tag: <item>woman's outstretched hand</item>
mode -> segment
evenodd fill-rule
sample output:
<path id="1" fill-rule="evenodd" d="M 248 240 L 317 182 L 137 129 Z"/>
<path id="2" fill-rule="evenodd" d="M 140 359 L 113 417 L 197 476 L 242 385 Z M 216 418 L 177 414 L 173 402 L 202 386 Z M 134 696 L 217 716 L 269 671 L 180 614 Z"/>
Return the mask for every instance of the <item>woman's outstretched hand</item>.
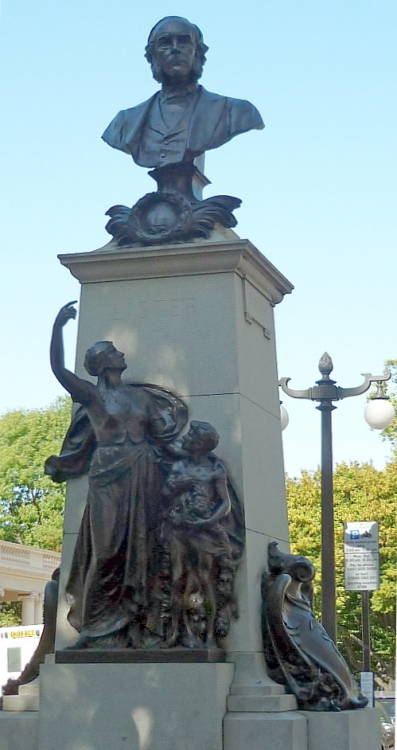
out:
<path id="1" fill-rule="evenodd" d="M 55 321 L 55 325 L 62 327 L 71 319 L 75 319 L 77 312 L 73 306 L 78 302 L 76 301 L 69 302 L 60 309 L 56 317 Z"/>

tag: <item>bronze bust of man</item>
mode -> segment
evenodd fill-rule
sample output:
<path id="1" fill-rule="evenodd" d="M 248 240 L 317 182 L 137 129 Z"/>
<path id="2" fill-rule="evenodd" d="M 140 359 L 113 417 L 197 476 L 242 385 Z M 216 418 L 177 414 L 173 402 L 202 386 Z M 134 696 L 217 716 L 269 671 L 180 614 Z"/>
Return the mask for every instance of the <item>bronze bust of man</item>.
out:
<path id="1" fill-rule="evenodd" d="M 106 228 L 119 245 L 136 246 L 182 242 L 200 237 L 209 237 L 216 224 L 230 229 L 237 223 L 232 211 L 240 205 L 241 199 L 221 194 L 202 201 L 201 187 L 209 182 L 197 168 L 197 158 L 207 150 L 216 148 L 240 133 L 265 127 L 257 108 L 247 101 L 223 96 L 206 91 L 198 82 L 202 73 L 207 48 L 199 28 L 182 17 L 168 16 L 159 21 L 150 32 L 146 49 L 146 57 L 150 64 L 154 78 L 161 83 L 161 89 L 145 102 L 117 114 L 102 136 L 109 145 L 130 154 L 137 165 L 152 168 L 151 175 L 157 183 L 157 192 L 145 195 L 131 208 L 119 205 L 111 207 L 106 213 L 110 218 Z"/>
<path id="2" fill-rule="evenodd" d="M 209 92 L 196 82 L 201 77 L 207 49 L 200 29 L 186 19 L 176 16 L 168 16 L 159 21 L 150 32 L 146 49 L 146 57 L 151 65 L 154 78 L 162 84 L 161 89 L 148 100 L 136 106 L 118 113 L 101 137 L 111 146 L 130 154 L 139 166 L 155 168 L 189 162 L 207 150 L 219 147 L 238 134 L 254 129 L 264 128 L 262 119 L 257 109 L 248 101 L 230 98 Z"/>

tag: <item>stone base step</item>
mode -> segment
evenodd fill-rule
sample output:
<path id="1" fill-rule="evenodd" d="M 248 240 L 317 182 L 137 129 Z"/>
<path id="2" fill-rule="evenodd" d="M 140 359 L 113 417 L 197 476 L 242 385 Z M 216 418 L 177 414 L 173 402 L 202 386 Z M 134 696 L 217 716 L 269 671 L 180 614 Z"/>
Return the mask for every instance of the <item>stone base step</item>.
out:
<path id="1" fill-rule="evenodd" d="M 3 712 L 18 712 L 39 711 L 39 692 L 35 693 L 31 693 L 3 696 Z"/>

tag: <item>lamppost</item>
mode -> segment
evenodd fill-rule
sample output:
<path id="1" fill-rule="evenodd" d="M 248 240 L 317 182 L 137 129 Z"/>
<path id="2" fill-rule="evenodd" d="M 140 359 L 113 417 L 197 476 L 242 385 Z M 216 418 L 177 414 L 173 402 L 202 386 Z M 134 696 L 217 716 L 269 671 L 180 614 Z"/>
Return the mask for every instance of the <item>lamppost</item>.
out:
<path id="1" fill-rule="evenodd" d="M 333 484 L 332 445 L 332 412 L 336 407 L 332 402 L 365 393 L 375 381 L 378 385 L 378 391 L 370 403 L 374 403 L 374 407 L 366 411 L 365 418 L 369 425 L 377 429 L 385 429 L 394 419 L 394 409 L 382 390 L 383 382 L 389 380 L 391 376 L 390 371 L 383 375 L 375 376 L 367 373 L 363 375 L 364 381 L 361 385 L 351 388 L 344 388 L 337 386 L 335 381 L 330 378 L 333 367 L 332 358 L 325 352 L 319 362 L 319 370 L 322 376 L 312 387 L 305 390 L 295 390 L 288 388 L 289 378 L 281 378 L 279 384 L 284 392 L 293 398 L 306 399 L 319 402 L 317 407 L 321 412 L 321 535 L 322 549 L 321 553 L 322 567 L 322 623 L 331 639 L 336 642 L 335 574 Z M 375 401 L 379 401 L 379 405 L 376 409 Z M 384 408 L 385 401 L 390 408 Z"/>

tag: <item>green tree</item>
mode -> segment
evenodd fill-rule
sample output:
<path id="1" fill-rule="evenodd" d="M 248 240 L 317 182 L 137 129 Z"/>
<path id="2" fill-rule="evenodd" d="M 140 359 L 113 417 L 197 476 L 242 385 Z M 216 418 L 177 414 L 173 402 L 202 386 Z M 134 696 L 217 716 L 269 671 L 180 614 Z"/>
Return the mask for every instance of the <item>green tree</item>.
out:
<path id="1" fill-rule="evenodd" d="M 8 627 L 20 624 L 22 620 L 22 602 L 18 601 L 12 602 L 6 602 L 0 602 L 0 627 Z"/>
<path id="2" fill-rule="evenodd" d="M 337 592 L 338 636 L 339 646 L 354 670 L 360 669 L 361 653 L 361 597 L 359 593 L 344 591 L 344 579 L 343 531 L 345 522 L 370 520 L 378 521 L 380 530 L 380 588 L 371 595 L 371 627 L 373 658 L 373 669 L 383 678 L 391 676 L 395 644 L 395 587 L 397 532 L 395 522 L 397 491 L 397 457 L 381 472 L 370 465 L 354 463 L 337 465 L 334 475 L 335 538 L 335 557 Z M 314 473 L 303 472 L 299 478 L 287 480 L 289 523 L 291 546 L 294 553 L 302 554 L 310 558 L 316 567 L 314 606 L 318 616 L 320 607 L 321 569 L 321 513 L 320 509 L 321 477 L 319 471 Z"/>
<path id="3" fill-rule="evenodd" d="M 0 539 L 59 551 L 61 547 L 65 486 L 54 484 L 50 478 L 44 474 L 44 461 L 49 455 L 59 452 L 61 444 L 70 420 L 70 400 L 68 396 L 58 400 L 47 409 L 9 412 L 0 418 Z"/>

